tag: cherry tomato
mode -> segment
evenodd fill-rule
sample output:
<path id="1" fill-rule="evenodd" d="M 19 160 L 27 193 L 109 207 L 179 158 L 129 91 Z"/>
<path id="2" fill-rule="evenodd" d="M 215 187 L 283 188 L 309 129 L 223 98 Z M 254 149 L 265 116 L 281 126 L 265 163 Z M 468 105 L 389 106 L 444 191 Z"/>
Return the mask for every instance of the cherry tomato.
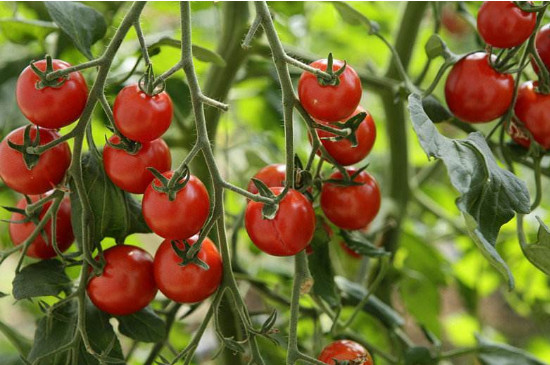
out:
<path id="1" fill-rule="evenodd" d="M 452 35 L 460 38 L 470 33 L 470 29 L 468 23 L 460 16 L 456 10 L 454 10 L 451 5 L 443 7 L 441 17 L 441 23 L 444 28 Z"/>
<path id="2" fill-rule="evenodd" d="M 550 95 L 541 94 L 536 90 L 537 82 L 529 81 L 520 86 L 514 110 L 516 115 L 519 120 L 532 135 L 534 139 L 545 149 L 550 149 Z M 527 147 L 529 146 L 529 139 L 526 143 L 524 138 L 517 137 L 516 142 Z"/>
<path id="3" fill-rule="evenodd" d="M 155 140 L 162 136 L 170 126 L 173 113 L 173 107 L 172 102 L 168 94 L 164 91 L 154 96 L 150 96 L 140 90 L 138 84 L 134 84 L 124 87 L 118 94 L 115 100 L 113 109 L 115 125 L 120 132 L 129 139 L 140 142 L 146 142 Z"/>
<path id="4" fill-rule="evenodd" d="M 70 124 L 79 118 L 83 111 L 87 101 L 88 91 L 85 79 L 79 71 L 70 73 L 62 85 L 58 87 L 38 87 L 38 83 L 41 81 L 39 76 L 28 66 L 22 72 L 17 80 L 16 89 L 16 100 L 21 111 L 26 118 L 33 123 L 41 127 L 52 129 L 56 129 L 61 128 Z M 53 60 L 53 69 L 58 70 L 65 69 L 71 66 L 69 63 L 59 60 Z M 34 63 L 37 68 L 42 71 L 46 71 L 46 60 L 41 60 Z"/>
<path id="5" fill-rule="evenodd" d="M 328 122 L 335 122 L 345 119 L 353 113 L 359 104 L 362 93 L 361 82 L 355 70 L 348 64 L 345 70 L 339 77 L 340 83 L 334 86 L 329 85 L 325 86 L 321 85 L 314 74 L 307 72 L 302 73 L 298 83 L 298 92 L 300 101 L 304 108 L 313 118 Z M 322 59 L 312 63 L 311 66 L 326 72 L 327 66 L 327 59 Z M 338 71 L 345 63 L 339 60 L 334 60 L 333 65 L 333 71 Z"/>
<path id="6" fill-rule="evenodd" d="M 344 186 L 328 182 L 323 184 L 321 192 L 320 204 L 323 211 L 326 216 L 332 223 L 341 228 L 352 230 L 361 229 L 368 225 L 375 217 L 380 209 L 381 199 L 379 188 L 375 179 L 368 173 L 362 171 L 352 180 L 363 185 L 358 185 Z M 343 180 L 343 176 L 341 172 L 337 171 L 330 176 L 330 180 Z M 346 169 L 350 175 L 354 174 L 357 170 L 353 168 Z"/>
<path id="7" fill-rule="evenodd" d="M 272 164 L 264 167 L 257 172 L 253 177 L 265 183 L 269 187 L 284 187 L 286 176 L 286 165 L 282 164 Z M 252 193 L 255 194 L 259 193 L 255 185 L 252 180 L 248 183 L 247 190 Z"/>
<path id="8" fill-rule="evenodd" d="M 153 167 L 161 173 L 171 169 L 171 156 L 169 148 L 163 139 L 159 138 L 150 142 L 143 142 L 139 151 L 135 154 L 131 154 L 123 150 L 114 148 L 108 144 L 105 145 L 103 152 L 103 162 L 105 170 L 111 181 L 121 189 L 134 194 L 143 194 L 155 176 L 146 168 Z M 114 135 L 108 140 L 115 145 L 121 141 L 118 136 Z"/>
<path id="9" fill-rule="evenodd" d="M 354 148 L 351 141 L 344 139 L 337 141 L 331 141 L 323 138 L 333 137 L 335 134 L 321 130 L 316 130 L 319 136 L 323 145 L 327 151 L 334 159 L 337 163 L 343 166 L 346 166 L 354 164 L 364 159 L 370 152 L 374 144 L 376 137 L 376 128 L 372 116 L 367 111 L 367 115 L 356 130 L 357 145 Z M 358 107 L 353 115 L 366 111 L 360 107 Z"/>
<path id="10" fill-rule="evenodd" d="M 540 29 L 536 36 L 535 43 L 536 48 L 539 55 L 541 59 L 545 65 L 547 69 L 550 69 L 550 24 L 547 24 L 540 28 Z M 539 69 L 534 60 L 532 63 L 535 70 L 538 74 Z"/>
<path id="11" fill-rule="evenodd" d="M 8 187 L 23 194 L 35 195 L 36 194 L 42 194 L 50 190 L 61 182 L 71 162 L 71 153 L 67 143 L 63 142 L 41 154 L 38 162 L 33 168 L 29 170 L 24 161 L 22 154 L 9 146 L 7 142 L 8 140 L 15 144 L 19 145 L 23 145 L 25 127 L 21 127 L 8 134 L 0 144 L 0 177 Z M 40 140 L 38 145 L 44 145 L 60 137 L 56 131 L 41 128 L 39 131 Z M 33 141 L 36 136 L 37 127 L 33 126 L 30 131 L 30 136 Z"/>
<path id="12" fill-rule="evenodd" d="M 170 201 L 168 195 L 157 191 L 153 189 L 153 183 L 157 186 L 162 186 L 158 179 L 154 179 L 145 192 L 142 204 L 142 210 L 144 218 L 147 224 L 155 233 L 164 238 L 173 239 L 186 239 L 198 233 L 208 217 L 210 204 L 208 192 L 203 183 L 196 177 L 192 175 L 191 176 L 185 187 L 177 192 L 175 200 Z M 172 177 L 174 171 L 167 171 L 162 174 L 168 178 Z"/>
<path id="13" fill-rule="evenodd" d="M 245 226 L 248 234 L 254 244 L 261 250 L 269 254 L 276 256 L 291 256 L 296 254 L 303 250 L 310 242 L 313 237 L 315 229 L 316 220 L 313 208 L 311 204 L 307 198 L 299 192 L 291 189 L 280 202 L 278 211 L 274 219 L 264 219 L 262 216 L 263 203 L 251 201 L 248 203 L 245 214 Z M 269 188 L 275 195 L 279 195 L 284 189 L 280 187 Z"/>
<path id="14" fill-rule="evenodd" d="M 74 236 L 71 223 L 71 210 L 69 198 L 64 198 L 60 203 L 56 219 L 56 241 L 58 248 L 62 253 L 70 247 L 74 240 Z M 27 256 L 40 259 L 47 259 L 57 256 L 52 244 L 52 223 L 51 220 L 45 226 L 44 231 L 48 241 L 46 242 L 41 232 L 30 244 L 26 253 Z M 9 227 L 9 233 L 12 241 L 16 246 L 22 244 L 33 232 L 36 226 L 33 222 L 15 223 L 14 222 L 22 221 L 27 218 L 22 214 L 15 212 L 11 217 Z M 40 221 L 44 216 L 53 202 L 49 201 L 43 205 L 37 218 Z M 24 197 L 18 203 L 16 207 L 20 209 L 25 209 L 27 205 L 27 201 Z M 39 200 L 40 196 L 32 196 L 31 200 L 33 203 Z"/>
<path id="15" fill-rule="evenodd" d="M 536 13 L 523 11 L 511 1 L 485 1 L 478 12 L 477 21 L 477 25 L 479 33 L 486 43 L 494 47 L 501 48 L 512 48 L 520 45 L 527 40 L 534 30 L 536 23 Z"/>
<path id="16" fill-rule="evenodd" d="M 514 88 L 514 81 L 512 75 L 499 73 L 490 66 L 487 53 L 477 52 L 464 57 L 454 65 L 446 80 L 445 93 L 447 104 L 456 117 L 466 122 L 475 123 L 482 123 L 491 121 L 503 115 L 511 105 Z"/>
<path id="17" fill-rule="evenodd" d="M 373 361 L 369 352 L 361 345 L 351 340 L 338 340 L 326 346 L 323 350 L 318 359 L 318 360 L 330 365 L 334 365 L 336 360 L 349 360 L 351 363 L 359 365 L 373 365 Z"/>
<path id="18" fill-rule="evenodd" d="M 184 261 L 177 255 L 172 246 L 171 241 L 167 239 L 161 244 L 156 253 L 154 260 L 154 274 L 155 280 L 161 292 L 170 299 L 180 303 L 194 303 L 199 302 L 207 298 L 215 292 L 221 283 L 223 271 L 222 259 L 215 245 L 209 238 L 206 237 L 198 254 L 198 258 L 210 267 L 206 270 L 192 263 L 184 266 L 179 265 Z M 186 240 L 189 245 L 194 245 L 198 238 L 198 234 Z M 177 248 L 183 250 L 185 247 L 182 241 L 176 241 Z"/>
<path id="19" fill-rule="evenodd" d="M 118 245 L 104 251 L 105 266 L 101 275 L 91 279 L 87 286 L 87 294 L 96 307 L 103 311 L 116 316 L 122 316 L 134 313 L 146 307 L 155 297 L 157 290 L 154 277 L 153 259 L 150 254 L 141 248 L 129 245 Z"/>

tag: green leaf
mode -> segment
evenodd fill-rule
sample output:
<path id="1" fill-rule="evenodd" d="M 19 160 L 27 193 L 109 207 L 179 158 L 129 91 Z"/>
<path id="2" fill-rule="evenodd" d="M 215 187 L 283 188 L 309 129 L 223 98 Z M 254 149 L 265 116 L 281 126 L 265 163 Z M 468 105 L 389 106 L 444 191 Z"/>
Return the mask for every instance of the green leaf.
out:
<path id="1" fill-rule="evenodd" d="M 318 217 L 313 239 L 310 244 L 313 252 L 308 257 L 308 263 L 309 269 L 314 280 L 313 289 L 313 293 L 325 300 L 331 307 L 336 307 L 340 305 L 340 298 L 334 280 L 334 271 L 332 267 L 331 259 L 329 253 L 329 248 L 330 238 L 323 226 L 323 219 Z"/>
<path id="2" fill-rule="evenodd" d="M 407 349 L 405 353 L 405 365 L 432 365 L 438 362 L 432 356 L 428 348 L 424 347 L 416 346 Z"/>
<path id="3" fill-rule="evenodd" d="M 478 353 L 478 359 L 482 365 L 548 365 L 548 364 L 536 358 L 520 349 L 504 344 L 495 343 L 477 336 L 478 344 L 480 346 L 480 350 Z"/>
<path id="4" fill-rule="evenodd" d="M 0 19 L 0 28 L 4 36 L 11 42 L 19 44 L 27 44 L 32 41 L 38 40 L 43 41 L 46 36 L 52 32 L 58 29 L 57 25 L 54 23 L 36 20 L 18 19 Z"/>
<path id="5" fill-rule="evenodd" d="M 538 232 L 537 241 L 534 243 L 523 246 L 522 249 L 525 256 L 533 265 L 545 273 L 545 274 L 550 276 L 550 232 L 549 228 L 545 225 L 539 217 L 537 217 L 540 224 Z"/>
<path id="6" fill-rule="evenodd" d="M 526 184 L 510 172 L 499 167 L 482 134 L 477 132 L 470 134 L 465 140 L 450 139 L 440 134 L 423 109 L 421 95 L 411 94 L 409 98 L 409 109 L 414 128 L 422 147 L 429 157 L 434 157 L 444 160 L 452 185 L 459 191 L 460 195 L 456 202 L 458 208 L 464 215 L 470 234 L 484 255 L 494 267 L 506 277 L 510 288 L 514 288 L 514 279 L 508 267 L 495 248 L 497 236 L 502 225 L 511 220 L 516 212 L 526 214 L 530 212 L 530 199 Z"/>
<path id="7" fill-rule="evenodd" d="M 45 2 L 46 7 L 52 19 L 72 40 L 78 50 L 88 58 L 92 60 L 91 46 L 96 42 L 105 36 L 107 28 L 105 20 L 102 14 L 96 10 L 80 3 L 74 2 L 68 2 L 53 1 L 51 2 Z"/>
<path id="8" fill-rule="evenodd" d="M 16 276 L 13 281 L 13 295 L 16 300 L 25 299 L 42 296 L 53 296 L 57 295 L 66 288 L 71 285 L 71 281 L 66 274 L 62 263 L 57 260 L 44 260 L 24 267 Z"/>
<path id="9" fill-rule="evenodd" d="M 191 98 L 189 88 L 187 84 L 182 80 L 176 77 L 172 77 L 165 81 L 166 87 L 166 91 L 169 95 L 178 96 L 173 98 L 172 99 L 173 103 L 176 110 L 175 117 L 180 118 L 183 122 L 183 119 L 189 115 L 192 109 Z"/>
<path id="10" fill-rule="evenodd" d="M 420 273 L 411 271 L 409 275 L 405 276 L 399 283 L 400 293 L 408 313 L 412 315 L 415 321 L 423 325 L 438 336 L 441 336 L 441 324 L 440 319 L 441 301 L 438 288 L 430 278 L 426 277 Z M 430 311 L 425 309 L 430 307 Z"/>
<path id="11" fill-rule="evenodd" d="M 359 233 L 351 231 L 341 230 L 340 234 L 344 240 L 347 246 L 354 251 L 359 254 L 370 257 L 377 257 L 388 256 L 391 254 L 383 249 L 385 248 L 378 247 L 373 244 L 365 237 Z"/>
<path id="12" fill-rule="evenodd" d="M 213 51 L 197 45 L 193 44 L 192 49 L 193 57 L 200 61 L 211 63 L 221 67 L 225 67 L 226 63 L 222 56 L 217 53 Z M 181 48 L 181 41 L 167 36 L 162 36 L 158 38 L 151 41 L 149 38 L 147 41 L 147 47 L 150 52 L 154 52 L 155 48 L 162 46 L 167 46 L 177 48 Z"/>
<path id="13" fill-rule="evenodd" d="M 433 123 L 439 123 L 451 120 L 453 116 L 448 109 L 444 107 L 438 99 L 434 95 L 430 95 L 422 100 L 422 104 L 425 112 Z"/>
<path id="14" fill-rule="evenodd" d="M 124 335 L 140 342 L 159 342 L 164 339 L 166 332 L 165 322 L 148 307 L 131 315 L 117 317 L 119 324 L 119 331 Z"/>
<path id="15" fill-rule="evenodd" d="M 125 237 L 133 233 L 149 233 L 150 231 L 143 219 L 140 203 L 135 200 L 131 195 L 121 190 L 112 183 L 103 170 L 103 164 L 95 154 L 87 153 L 82 157 L 83 180 L 90 204 L 94 221 L 92 236 L 92 242 L 97 245 L 104 237 L 112 237 L 119 241 L 123 241 Z M 71 195 L 71 211 L 73 228 L 77 242 L 82 242 L 82 224 L 81 220 L 82 208 L 74 181 L 70 181 Z"/>
<path id="16" fill-rule="evenodd" d="M 370 20 L 364 15 L 345 2 L 339 1 L 331 1 L 332 4 L 336 9 L 342 18 L 345 22 L 351 25 L 366 25 L 369 29 L 369 33 L 372 34 L 378 32 L 379 26 L 377 23 Z"/>

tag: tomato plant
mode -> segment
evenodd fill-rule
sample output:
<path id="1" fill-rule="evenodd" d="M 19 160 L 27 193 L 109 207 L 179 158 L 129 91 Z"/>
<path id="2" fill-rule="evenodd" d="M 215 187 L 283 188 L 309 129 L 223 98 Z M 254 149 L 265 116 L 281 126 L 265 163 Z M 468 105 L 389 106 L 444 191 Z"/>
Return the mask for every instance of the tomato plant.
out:
<path id="1" fill-rule="evenodd" d="M 526 82 L 520 86 L 514 110 L 516 115 L 519 120 L 532 135 L 535 141 L 539 143 L 544 149 L 550 149 L 550 95 L 540 93 L 536 89 L 538 84 L 531 82 Z M 519 142 L 525 146 L 529 144 L 524 142 Z"/>
<path id="2" fill-rule="evenodd" d="M 361 345 L 351 340 L 339 340 L 327 345 L 323 350 L 318 359 L 324 363 L 333 365 L 336 364 L 335 360 L 347 360 L 354 364 L 361 365 L 372 365 L 373 363 L 370 353 Z"/>
<path id="3" fill-rule="evenodd" d="M 550 24 L 547 24 L 541 27 L 536 36 L 535 45 L 536 43 L 536 49 L 542 61 L 547 69 L 550 69 Z M 534 64 L 535 71 L 538 72 L 538 67 Z"/>

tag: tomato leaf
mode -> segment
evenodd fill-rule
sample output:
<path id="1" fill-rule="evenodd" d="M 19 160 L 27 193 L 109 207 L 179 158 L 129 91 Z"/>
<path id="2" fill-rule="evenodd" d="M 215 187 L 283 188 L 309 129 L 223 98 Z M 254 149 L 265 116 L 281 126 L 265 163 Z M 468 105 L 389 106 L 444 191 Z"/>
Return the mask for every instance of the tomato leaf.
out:
<path id="1" fill-rule="evenodd" d="M 166 329 L 164 321 L 160 317 L 155 314 L 155 312 L 148 307 L 130 315 L 117 317 L 119 324 L 119 331 L 124 335 L 140 342 L 159 342 L 163 340 L 166 334 Z"/>
<path id="2" fill-rule="evenodd" d="M 371 257 L 375 257 L 388 256 L 391 254 L 382 248 L 376 246 L 370 242 L 367 238 L 356 232 L 343 230 L 340 230 L 340 234 L 344 240 L 346 245 L 353 251 L 361 255 Z"/>
<path id="3" fill-rule="evenodd" d="M 348 4 L 342 1 L 331 1 L 332 4 L 336 9 L 342 18 L 345 22 L 351 25 L 366 25 L 369 29 L 369 33 L 373 34 L 379 31 L 379 25 L 375 22 L 371 20 Z"/>
<path id="4" fill-rule="evenodd" d="M 502 225 L 511 220 L 516 212 L 526 214 L 530 212 L 530 199 L 526 184 L 510 172 L 499 167 L 482 134 L 477 132 L 471 134 L 465 139 L 460 140 L 448 138 L 440 134 L 424 110 L 420 94 L 410 94 L 409 99 L 409 109 L 414 129 L 419 139 L 420 144 L 429 157 L 441 158 L 446 165 L 452 185 L 459 191 L 460 195 L 456 202 L 457 208 L 462 212 L 471 236 L 483 254 L 496 269 L 507 278 L 509 287 L 514 288 L 514 279 L 507 265 L 495 248 L 497 236 Z"/>
<path id="5" fill-rule="evenodd" d="M 71 285 L 71 281 L 65 272 L 62 263 L 57 260 L 44 260 L 24 267 L 16 276 L 13 281 L 13 295 L 16 300 L 25 299 L 42 296 L 53 296 L 57 295 L 66 288 Z"/>
<path id="6" fill-rule="evenodd" d="M 328 303 L 333 308 L 340 305 L 340 298 L 334 280 L 334 272 L 329 253 L 330 238 L 323 226 L 323 220 L 318 217 L 313 239 L 310 244 L 313 252 L 308 257 L 308 263 L 311 274 L 314 280 L 312 289 L 314 294 L 320 297 Z"/>
<path id="7" fill-rule="evenodd" d="M 425 112 L 433 123 L 439 123 L 451 120 L 453 116 L 448 109 L 444 107 L 438 99 L 431 94 L 422 100 L 422 104 Z"/>
<path id="8" fill-rule="evenodd" d="M 405 353 L 405 365 L 430 365 L 438 362 L 436 358 L 435 360 L 431 354 L 429 349 L 425 347 L 416 346 L 407 349 Z"/>
<path id="9" fill-rule="evenodd" d="M 480 349 L 478 353 L 478 359 L 482 365 L 547 365 L 547 363 L 541 361 L 520 349 L 507 345 L 492 342 L 477 336 L 477 339 Z"/>
<path id="10" fill-rule="evenodd" d="M 4 36 L 11 42 L 25 45 L 32 41 L 38 40 L 41 41 L 50 33 L 58 29 L 57 25 L 55 23 L 37 20 L 19 19 L 0 19 L 0 28 Z"/>
<path id="11" fill-rule="evenodd" d="M 525 256 L 533 265 L 545 273 L 545 274 L 550 276 L 550 232 L 549 228 L 545 225 L 539 217 L 538 218 L 540 224 L 538 232 L 537 241 L 534 243 L 526 245 L 522 249 Z"/>
<path id="12" fill-rule="evenodd" d="M 214 64 L 220 67 L 226 67 L 226 62 L 221 55 L 215 52 L 206 48 L 193 44 L 192 47 L 192 51 L 193 57 L 200 61 Z M 156 48 L 158 48 L 161 46 L 167 46 L 177 48 L 181 48 L 181 41 L 164 35 L 153 40 L 149 39 L 147 41 L 147 47 L 150 52 L 154 52 Z"/>
<path id="13" fill-rule="evenodd" d="M 122 242 L 125 237 L 133 233 L 150 233 L 149 229 L 144 221 L 141 211 L 141 205 L 129 194 L 121 190 L 112 183 L 105 173 L 102 162 L 92 153 L 86 153 L 82 159 L 83 179 L 91 207 L 93 218 L 92 242 L 97 245 L 104 237 L 112 237 Z M 82 224 L 81 219 L 82 207 L 74 181 L 70 181 L 71 216 L 73 228 L 77 242 L 82 243 Z"/>
<path id="14" fill-rule="evenodd" d="M 52 19 L 72 40 L 78 50 L 88 58 L 92 60 L 91 46 L 97 41 L 103 38 L 106 34 L 107 26 L 104 18 L 102 14 L 96 10 L 80 3 L 67 1 L 67 2 L 53 1 L 44 3 Z"/>

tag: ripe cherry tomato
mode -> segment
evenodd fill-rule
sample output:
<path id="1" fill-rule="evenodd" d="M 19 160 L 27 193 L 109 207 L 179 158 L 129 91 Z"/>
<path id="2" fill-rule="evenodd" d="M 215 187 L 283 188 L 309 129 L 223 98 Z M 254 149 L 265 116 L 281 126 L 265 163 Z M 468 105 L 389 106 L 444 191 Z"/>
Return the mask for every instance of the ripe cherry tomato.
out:
<path id="1" fill-rule="evenodd" d="M 312 206 L 308 199 L 298 191 L 291 189 L 280 202 L 278 211 L 274 219 L 263 219 L 262 214 L 263 203 L 251 201 L 248 203 L 245 214 L 245 227 L 253 243 L 261 250 L 269 254 L 276 256 L 291 256 L 296 254 L 303 250 L 310 242 L 313 237 L 316 221 L 315 214 Z M 277 196 L 284 190 L 280 187 L 274 187 L 270 190 Z"/>
<path id="2" fill-rule="evenodd" d="M 514 110 L 517 117 L 531 133 L 534 139 L 545 149 L 550 149 L 550 95 L 541 94 L 536 90 L 537 82 L 529 81 L 520 86 Z M 519 137 L 514 140 L 520 144 L 527 147 L 529 146 L 529 139 L 526 143 L 524 138 Z"/>
<path id="3" fill-rule="evenodd" d="M 334 365 L 336 360 L 349 360 L 351 363 L 359 365 L 373 365 L 373 361 L 369 352 L 361 345 L 351 340 L 338 340 L 326 346 L 323 350 L 318 359 L 318 360 L 330 365 Z"/>
<path id="4" fill-rule="evenodd" d="M 69 125 L 80 117 L 87 102 L 88 90 L 85 79 L 80 72 L 73 72 L 68 75 L 68 79 L 59 87 L 44 87 L 40 88 L 36 85 L 41 81 L 39 76 L 28 66 L 23 70 L 18 79 L 16 86 L 16 97 L 18 105 L 24 116 L 33 123 L 41 127 L 52 129 L 57 129 Z M 59 60 L 53 60 L 53 70 L 65 69 L 71 66 L 69 63 Z M 35 66 L 42 71 L 46 71 L 46 60 L 41 60 L 34 63 Z"/>
<path id="5" fill-rule="evenodd" d="M 376 128 L 372 117 L 369 112 L 356 130 L 357 145 L 354 148 L 351 141 L 344 139 L 337 141 L 331 141 L 323 138 L 333 137 L 335 134 L 321 130 L 316 130 L 319 136 L 323 145 L 336 162 L 343 166 L 348 166 L 356 163 L 364 159 L 370 152 L 374 144 L 376 137 Z M 358 107 L 353 115 L 366 111 L 362 108 Z"/>
<path id="6" fill-rule="evenodd" d="M 550 24 L 547 24 L 540 28 L 535 40 L 535 45 L 538 53 L 541 59 L 545 65 L 547 69 L 550 69 Z M 532 62 L 534 69 L 538 74 L 538 68 L 534 61 Z"/>
<path id="7" fill-rule="evenodd" d="M 146 142 L 155 140 L 162 136 L 170 126 L 173 113 L 173 107 L 172 102 L 168 94 L 164 91 L 154 96 L 150 96 L 140 90 L 138 84 L 135 84 L 124 87 L 118 94 L 115 100 L 113 112 L 115 124 L 117 128 L 123 135 L 132 140 L 140 142 Z"/>
<path id="8" fill-rule="evenodd" d="M 313 118 L 328 122 L 335 122 L 345 119 L 353 113 L 359 104 L 362 93 L 361 82 L 356 72 L 351 66 L 347 65 L 345 70 L 339 77 L 340 83 L 334 86 L 329 85 L 325 86 L 321 85 L 314 74 L 307 72 L 302 73 L 298 85 L 298 91 L 300 102 L 306 110 Z M 327 66 L 327 59 L 322 59 L 312 63 L 311 66 L 326 72 Z M 339 60 L 334 60 L 333 65 L 333 71 L 339 70 L 345 63 Z"/>
<path id="9" fill-rule="evenodd" d="M 150 142 L 143 142 L 139 151 L 135 154 L 131 154 L 123 150 L 114 148 L 108 144 L 105 145 L 103 152 L 103 162 L 105 170 L 107 174 L 113 183 L 123 190 L 136 194 L 143 194 L 155 176 L 146 168 L 153 167 L 161 173 L 171 169 L 171 156 L 169 148 L 163 139 L 159 138 Z M 108 140 L 115 145 L 121 141 L 118 136 L 114 135 Z"/>
<path id="10" fill-rule="evenodd" d="M 501 48 L 512 48 L 520 45 L 527 40 L 534 30 L 536 23 L 536 13 L 523 11 L 511 1 L 485 1 L 478 12 L 477 21 L 477 25 L 479 33 L 486 43 L 494 47 Z"/>
<path id="11" fill-rule="evenodd" d="M 253 177 L 265 183 L 269 187 L 284 187 L 286 176 L 286 165 L 282 164 L 272 164 L 264 167 L 257 172 Z M 252 193 L 255 194 L 259 193 L 255 185 L 252 180 L 248 183 L 247 190 Z"/>
<path id="12" fill-rule="evenodd" d="M 74 241 L 74 236 L 71 223 L 71 210 L 69 198 L 64 198 L 60 203 L 56 219 L 56 242 L 59 249 L 62 252 L 66 251 Z M 40 259 L 47 259 L 57 256 L 52 244 L 52 225 L 50 220 L 46 225 L 44 229 L 47 239 L 47 243 L 44 239 L 43 234 L 39 234 L 30 244 L 26 253 L 27 256 Z M 11 217 L 9 227 L 9 231 L 12 242 L 17 246 L 23 243 L 33 232 L 36 226 L 33 222 L 29 221 L 24 223 L 13 223 L 24 220 L 26 217 L 20 213 L 14 212 Z M 53 202 L 49 201 L 43 205 L 37 218 L 38 220 L 42 219 Z M 27 201 L 24 197 L 18 203 L 16 207 L 20 209 L 25 209 L 27 205 Z M 31 200 L 33 203 L 39 200 L 40 196 L 32 196 Z"/>
<path id="13" fill-rule="evenodd" d="M 499 73 L 490 66 L 487 53 L 477 52 L 464 57 L 454 65 L 447 78 L 445 86 L 445 95 L 447 104 L 456 117 L 466 122 L 475 123 L 489 122 L 503 115 L 510 106 L 513 97 L 514 83 L 512 75 Z"/>
<path id="14" fill-rule="evenodd" d="M 328 182 L 323 184 L 320 201 L 321 207 L 327 218 L 339 228 L 352 230 L 361 229 L 368 225 L 375 217 L 380 209 L 381 199 L 379 188 L 375 179 L 368 173 L 362 171 L 354 178 L 354 182 L 362 183 L 362 185 L 343 186 Z M 330 180 L 343 180 L 343 176 L 341 172 L 337 171 L 330 176 Z M 352 168 L 347 169 L 350 176 L 358 170 Z"/>
<path id="15" fill-rule="evenodd" d="M 206 237 L 198 254 L 198 258 L 209 266 L 208 271 L 194 264 L 180 265 L 183 261 L 176 253 L 173 248 L 170 240 L 166 240 L 161 244 L 156 253 L 154 260 L 154 274 L 155 280 L 161 292 L 170 299 L 180 303 L 194 303 L 199 302 L 207 298 L 215 292 L 221 283 L 223 271 L 222 259 L 215 245 L 209 238 Z M 195 244 L 198 238 L 198 234 L 186 240 L 191 245 Z M 182 250 L 185 248 L 183 242 L 177 241 L 177 247 Z"/>
<path id="16" fill-rule="evenodd" d="M 155 297 L 157 290 L 154 277 L 153 259 L 150 254 L 141 248 L 129 245 L 118 245 L 104 251 L 105 265 L 102 275 L 93 278 L 88 282 L 87 291 L 89 297 L 96 307 L 103 311 L 116 316 L 130 315 L 146 307 Z"/>
<path id="17" fill-rule="evenodd" d="M 8 140 L 15 144 L 19 145 L 23 145 L 25 127 L 21 127 L 8 134 L 0 144 L 0 177 L 8 187 L 23 194 L 27 194 L 32 195 L 45 193 L 61 182 L 71 162 L 71 153 L 67 143 L 63 142 L 41 154 L 38 162 L 30 171 L 26 166 L 22 154 L 9 146 L 7 142 Z M 40 128 L 39 133 L 40 140 L 39 144 L 44 145 L 60 137 L 56 131 Z M 37 127 L 33 126 L 30 131 L 31 140 L 35 140 Z"/>
<path id="18" fill-rule="evenodd" d="M 441 17 L 441 24 L 448 32 L 456 37 L 462 37 L 470 33 L 470 29 L 468 23 L 459 15 L 457 11 L 453 9 L 451 5 L 443 6 Z"/>
<path id="19" fill-rule="evenodd" d="M 175 200 L 170 201 L 168 195 L 157 191 L 153 189 L 153 183 L 157 186 L 162 186 L 158 179 L 154 179 L 145 192 L 142 204 L 142 210 L 144 218 L 147 224 L 155 233 L 164 238 L 172 239 L 176 240 L 181 239 L 186 239 L 198 233 L 208 217 L 210 204 L 208 192 L 203 183 L 196 177 L 192 175 L 191 176 L 185 187 L 177 192 Z M 162 174 L 169 179 L 173 175 L 173 171 L 168 171 Z"/>

